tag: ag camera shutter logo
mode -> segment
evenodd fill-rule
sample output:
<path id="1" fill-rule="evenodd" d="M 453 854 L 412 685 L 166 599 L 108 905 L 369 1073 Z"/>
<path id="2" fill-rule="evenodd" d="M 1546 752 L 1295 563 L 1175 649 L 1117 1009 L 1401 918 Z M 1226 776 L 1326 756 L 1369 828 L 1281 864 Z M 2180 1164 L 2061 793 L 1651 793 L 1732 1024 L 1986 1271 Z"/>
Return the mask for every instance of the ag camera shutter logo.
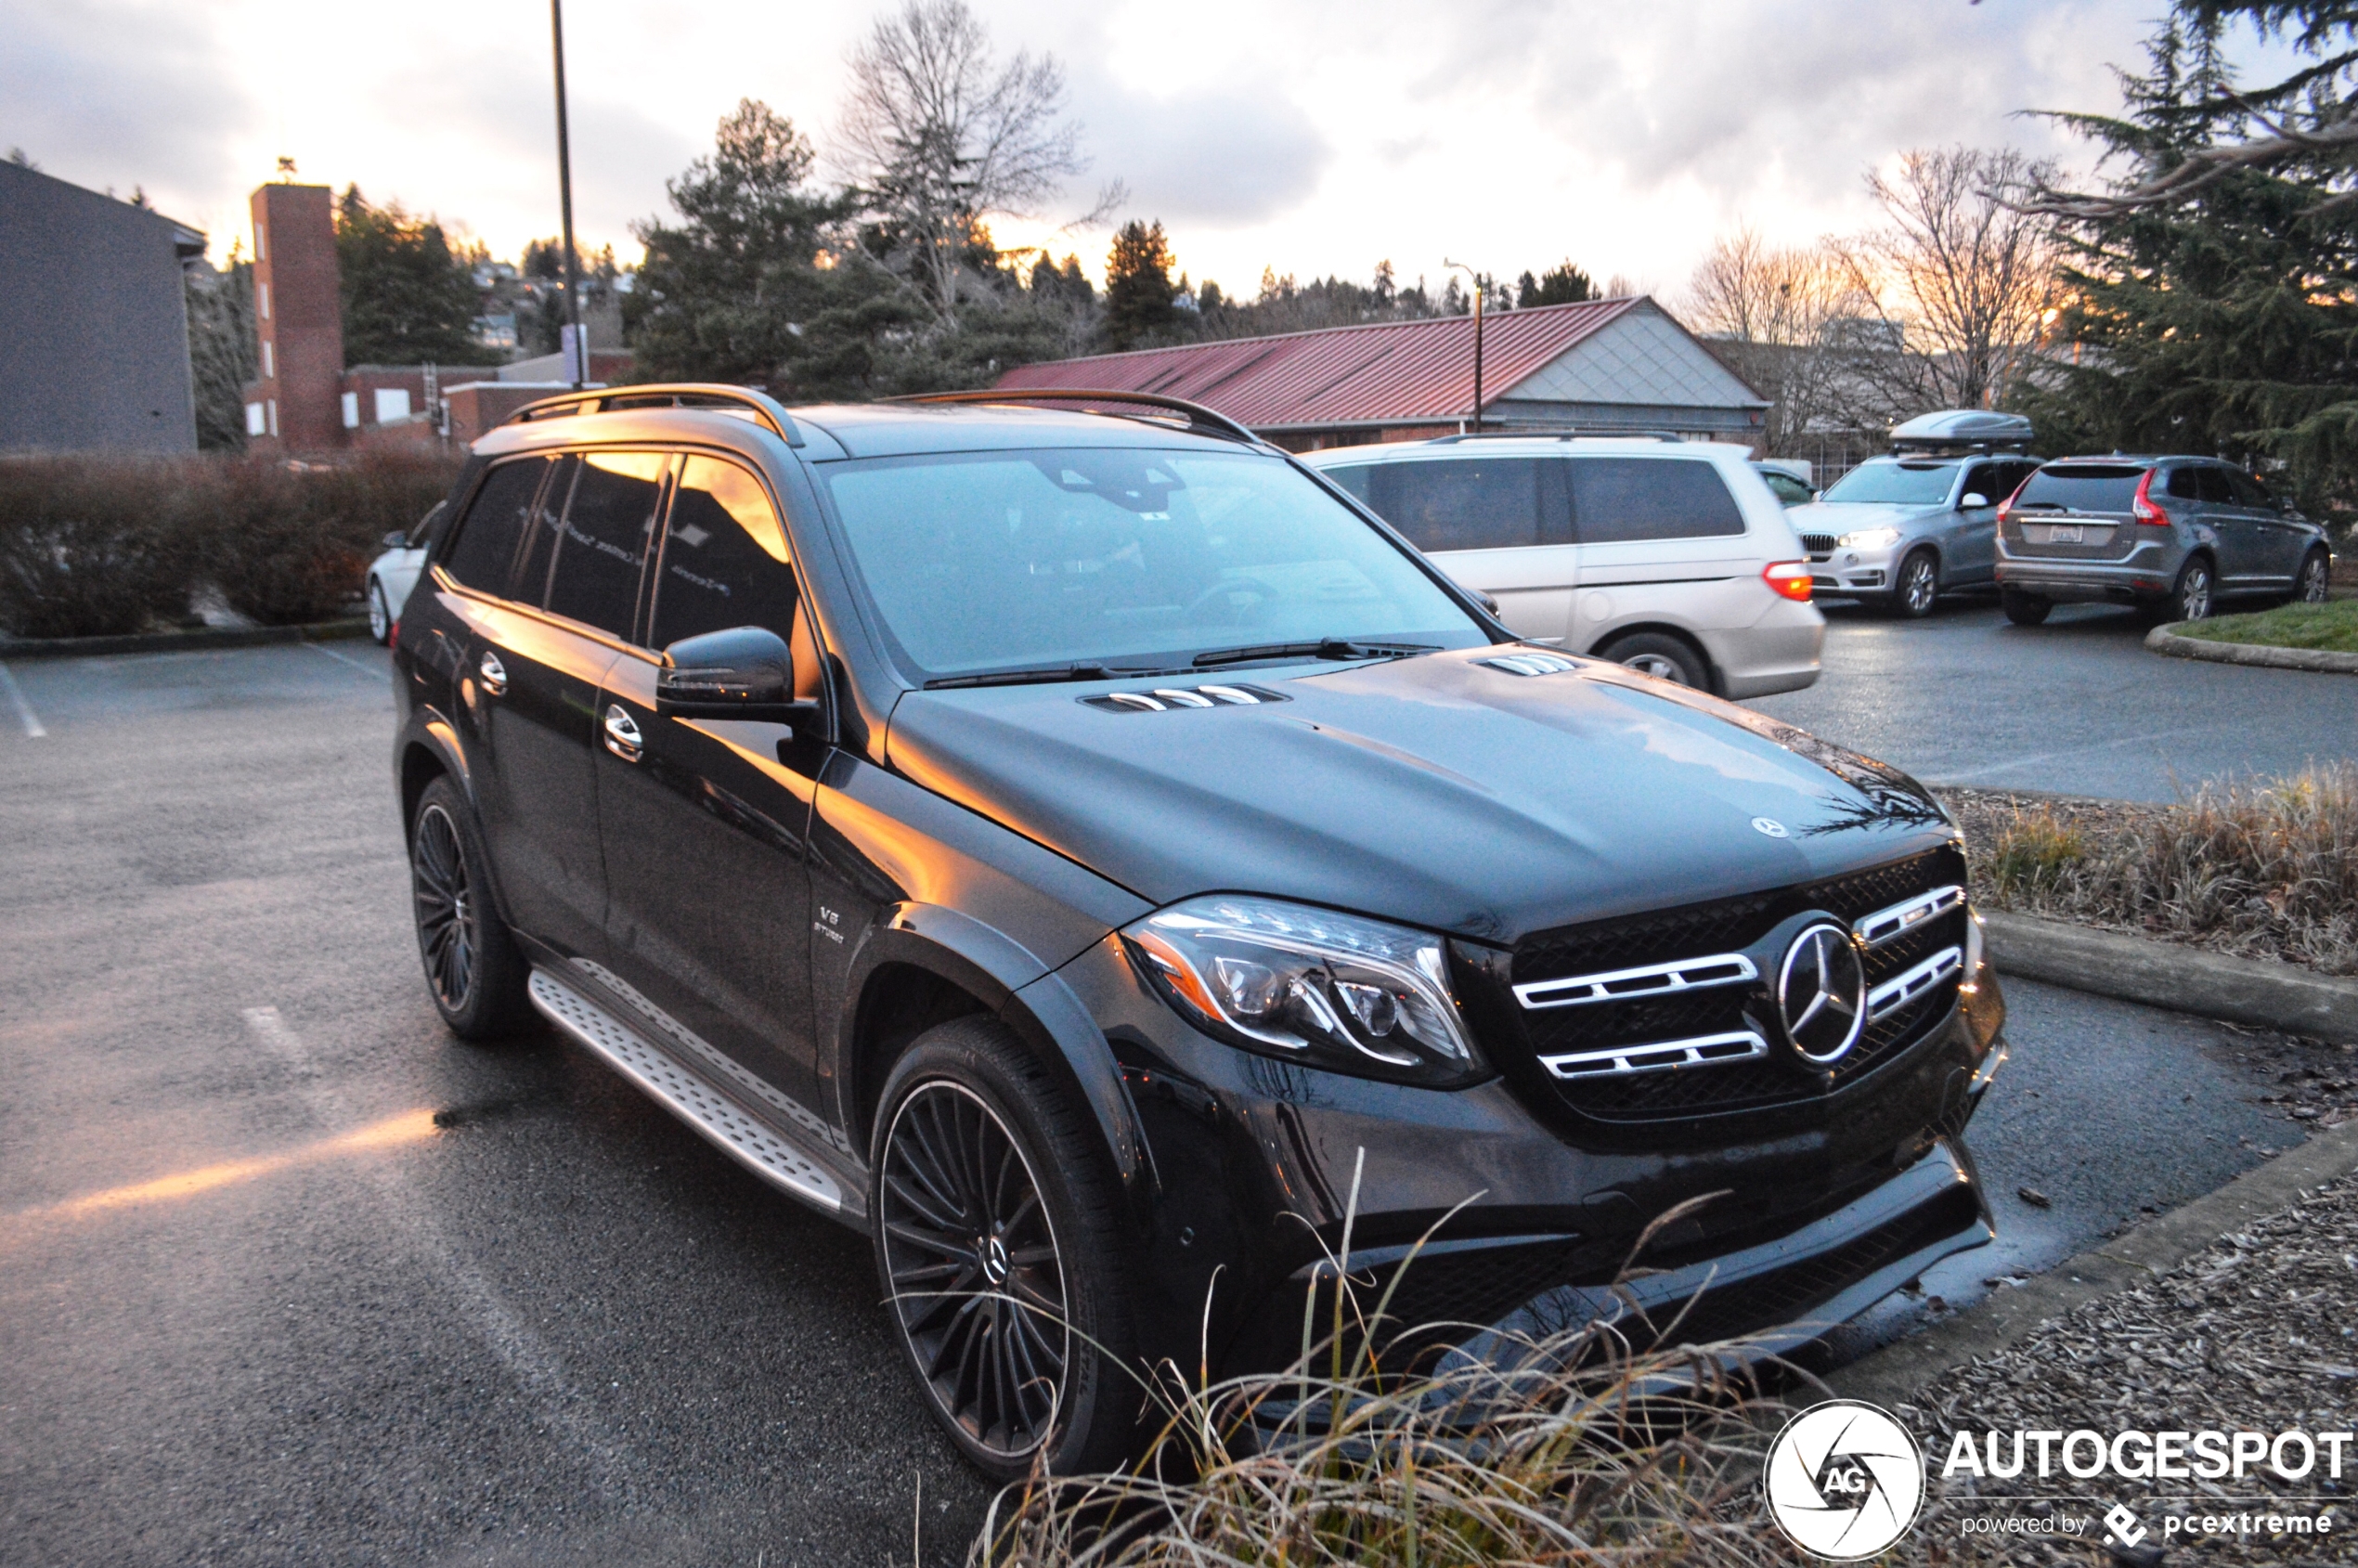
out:
<path id="1" fill-rule="evenodd" d="M 1815 1406 L 1792 1418 L 1770 1445 L 1764 1480 L 1768 1507 L 1778 1526 L 1794 1544 L 1813 1557 L 1831 1562 L 1851 1562 L 1876 1556 L 1908 1533 L 1920 1511 L 1926 1485 L 1923 1452 L 1913 1438 L 1887 1411 L 1858 1401 L 1835 1400 Z"/>

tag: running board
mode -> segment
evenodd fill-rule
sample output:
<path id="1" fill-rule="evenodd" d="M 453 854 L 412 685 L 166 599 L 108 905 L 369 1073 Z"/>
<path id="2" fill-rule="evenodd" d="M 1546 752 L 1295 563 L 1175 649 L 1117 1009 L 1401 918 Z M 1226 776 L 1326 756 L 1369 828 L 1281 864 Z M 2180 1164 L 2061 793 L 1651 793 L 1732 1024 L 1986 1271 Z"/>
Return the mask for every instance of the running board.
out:
<path id="1" fill-rule="evenodd" d="M 536 966 L 527 984 L 532 1004 L 558 1029 L 597 1056 L 714 1145 L 773 1186 L 832 1214 L 843 1212 L 843 1196 L 837 1182 L 799 1148 L 680 1061 L 546 971 Z"/>

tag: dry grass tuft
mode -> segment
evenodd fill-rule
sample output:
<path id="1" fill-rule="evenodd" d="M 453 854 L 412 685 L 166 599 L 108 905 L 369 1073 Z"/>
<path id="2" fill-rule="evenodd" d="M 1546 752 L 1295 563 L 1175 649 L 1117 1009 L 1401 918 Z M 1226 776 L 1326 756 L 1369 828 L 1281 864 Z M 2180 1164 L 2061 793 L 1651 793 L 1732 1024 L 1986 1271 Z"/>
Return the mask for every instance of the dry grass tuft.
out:
<path id="1" fill-rule="evenodd" d="M 2206 785 L 2189 799 L 2158 810 L 2127 815 L 2107 833 L 2093 836 L 2046 805 L 2016 810 L 2000 823 L 1992 844 L 1975 844 L 1976 873 L 1995 906 L 2110 925 L 2233 952 L 2289 960 L 2329 974 L 2358 974 L 2358 765 L 2344 761 L 2313 766 L 2287 779 Z"/>

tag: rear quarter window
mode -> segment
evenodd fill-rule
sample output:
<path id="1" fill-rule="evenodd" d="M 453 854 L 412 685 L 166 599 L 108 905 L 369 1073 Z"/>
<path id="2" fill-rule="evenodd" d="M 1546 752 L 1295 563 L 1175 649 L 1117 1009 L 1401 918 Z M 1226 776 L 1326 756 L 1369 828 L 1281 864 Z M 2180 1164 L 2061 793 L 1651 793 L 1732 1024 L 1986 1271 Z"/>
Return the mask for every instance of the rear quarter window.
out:
<path id="1" fill-rule="evenodd" d="M 1574 523 L 1578 538 L 1583 544 L 1651 541 L 1739 536 L 1746 532 L 1743 515 L 1713 463 L 1694 459 L 1613 458 L 1599 457 L 1570 460 Z"/>
<path id="2" fill-rule="evenodd" d="M 2044 468 L 2033 475 L 2022 490 L 2016 504 L 2022 507 L 2060 507 L 2075 511 L 2130 513 L 2137 486 L 2146 470 L 2142 464 L 2092 464 Z"/>

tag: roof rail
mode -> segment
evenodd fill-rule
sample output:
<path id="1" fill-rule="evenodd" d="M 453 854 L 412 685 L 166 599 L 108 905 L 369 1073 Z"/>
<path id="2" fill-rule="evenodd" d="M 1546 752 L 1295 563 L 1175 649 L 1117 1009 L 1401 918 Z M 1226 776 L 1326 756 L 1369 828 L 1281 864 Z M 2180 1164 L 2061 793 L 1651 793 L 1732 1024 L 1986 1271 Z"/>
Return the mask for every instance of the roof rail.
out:
<path id="1" fill-rule="evenodd" d="M 1039 402 L 1130 405 L 1184 417 L 1190 432 L 1259 445 L 1265 444 L 1261 436 L 1240 423 L 1201 404 L 1155 394 L 1079 389 L 1030 389 L 1024 388 L 911 394 L 879 400 L 889 404 L 968 404 Z M 1106 413 L 1112 417 L 1142 418 L 1168 423 L 1152 414 L 1121 414 L 1118 408 L 1090 408 L 1083 411 Z"/>
<path id="2" fill-rule="evenodd" d="M 530 402 L 500 421 L 504 424 L 648 408 L 704 408 L 745 413 L 795 447 L 805 444 L 792 417 L 773 399 L 751 389 L 719 383 L 645 383 L 565 393 Z"/>
<path id="3" fill-rule="evenodd" d="M 1661 430 L 1586 429 L 1566 426 L 1513 430 L 1489 430 L 1456 433 L 1428 439 L 1428 445 L 1454 444 L 1476 440 L 1505 439 L 1552 439 L 1561 441 L 1586 438 L 1601 439 L 1612 438 L 1646 439 L 1680 444 L 1689 438 L 1678 433 Z"/>

